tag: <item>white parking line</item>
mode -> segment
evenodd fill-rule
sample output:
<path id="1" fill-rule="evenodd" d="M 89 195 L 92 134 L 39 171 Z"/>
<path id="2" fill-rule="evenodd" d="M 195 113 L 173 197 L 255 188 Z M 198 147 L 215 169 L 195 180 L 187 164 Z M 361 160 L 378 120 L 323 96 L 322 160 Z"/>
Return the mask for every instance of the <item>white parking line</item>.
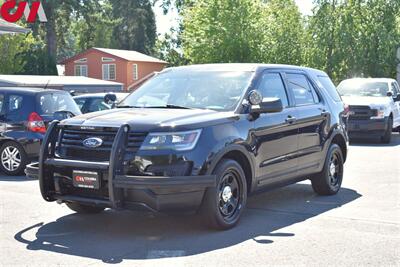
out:
<path id="1" fill-rule="evenodd" d="M 183 267 L 187 264 L 185 264 L 185 258 L 182 256 L 185 256 L 185 251 L 181 250 L 152 250 L 148 252 L 147 257 L 148 261 L 144 263 L 141 267 L 160 267 L 158 266 L 167 267 Z"/>

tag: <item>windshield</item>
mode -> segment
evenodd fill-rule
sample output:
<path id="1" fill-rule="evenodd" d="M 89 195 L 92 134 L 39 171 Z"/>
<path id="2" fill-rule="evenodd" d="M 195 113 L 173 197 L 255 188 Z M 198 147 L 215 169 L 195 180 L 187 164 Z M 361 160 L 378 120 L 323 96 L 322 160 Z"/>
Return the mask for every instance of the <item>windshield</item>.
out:
<path id="1" fill-rule="evenodd" d="M 69 94 L 59 93 L 49 93 L 41 95 L 40 95 L 39 99 L 40 111 L 40 115 L 51 115 L 59 111 L 67 111 L 71 112 L 76 115 L 81 114 L 81 113 L 78 107 L 72 98 Z"/>
<path id="2" fill-rule="evenodd" d="M 387 92 L 389 91 L 388 83 L 384 82 L 361 81 L 359 80 L 347 80 L 339 84 L 338 89 L 339 93 L 343 96 L 367 96 L 380 97 L 387 96 Z"/>
<path id="3" fill-rule="evenodd" d="M 156 76 L 150 80 L 126 98 L 119 106 L 145 107 L 149 108 L 154 107 L 177 107 L 207 109 L 222 111 L 231 111 L 236 108 L 251 79 L 253 72 L 231 71 L 167 71 Z"/>

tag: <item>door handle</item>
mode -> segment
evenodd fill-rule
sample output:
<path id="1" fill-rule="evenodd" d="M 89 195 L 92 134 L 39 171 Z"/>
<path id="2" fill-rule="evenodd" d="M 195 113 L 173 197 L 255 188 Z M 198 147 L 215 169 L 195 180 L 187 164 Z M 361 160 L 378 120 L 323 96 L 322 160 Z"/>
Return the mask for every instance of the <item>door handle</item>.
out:
<path id="1" fill-rule="evenodd" d="M 321 111 L 321 116 L 326 118 L 327 117 L 328 117 L 330 113 L 324 109 Z"/>
<path id="2" fill-rule="evenodd" d="M 288 123 L 291 124 L 295 122 L 296 122 L 296 118 L 290 115 L 284 120 Z"/>

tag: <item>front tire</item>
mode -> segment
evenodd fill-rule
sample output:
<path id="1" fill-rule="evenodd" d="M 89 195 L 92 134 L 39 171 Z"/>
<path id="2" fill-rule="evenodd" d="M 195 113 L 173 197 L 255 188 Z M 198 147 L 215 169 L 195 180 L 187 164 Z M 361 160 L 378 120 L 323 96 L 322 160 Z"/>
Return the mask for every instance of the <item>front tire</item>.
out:
<path id="1" fill-rule="evenodd" d="M 74 202 L 72 204 L 72 202 L 70 203 L 66 203 L 67 207 L 79 214 L 95 214 L 100 213 L 106 209 L 102 207 L 92 206 L 86 205 Z"/>
<path id="2" fill-rule="evenodd" d="M 381 143 L 389 144 L 391 141 L 392 132 L 393 128 L 393 119 L 390 117 L 389 117 L 387 125 L 387 129 L 384 135 L 381 140 L 383 142 Z"/>
<path id="3" fill-rule="evenodd" d="M 12 141 L 8 141 L 1 146 L 0 151 L 0 168 L 6 175 L 14 176 L 22 174 L 28 162 L 28 158 L 24 149 L 19 143 Z"/>
<path id="4" fill-rule="evenodd" d="M 340 148 L 337 144 L 332 144 L 329 149 L 327 155 L 322 172 L 313 176 L 311 179 L 311 183 L 314 191 L 320 195 L 333 195 L 337 193 L 340 189 L 343 180 L 344 160 L 342 152 Z"/>
<path id="5" fill-rule="evenodd" d="M 247 187 L 245 174 L 240 164 L 233 160 L 223 159 L 217 166 L 214 173 L 217 177 L 217 186 L 214 188 L 208 188 L 204 197 L 200 213 L 207 225 L 214 229 L 221 230 L 226 230 L 232 228 L 238 223 L 247 201 Z"/>

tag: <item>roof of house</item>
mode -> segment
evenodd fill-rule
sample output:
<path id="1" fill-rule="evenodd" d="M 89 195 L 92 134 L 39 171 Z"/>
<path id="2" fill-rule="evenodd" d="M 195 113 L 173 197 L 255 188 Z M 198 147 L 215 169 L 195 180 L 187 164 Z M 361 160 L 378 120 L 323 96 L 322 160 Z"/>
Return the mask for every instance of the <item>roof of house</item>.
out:
<path id="1" fill-rule="evenodd" d="M 1 34 L 12 33 L 25 33 L 29 32 L 29 30 L 22 27 L 18 25 L 11 23 L 8 22 L 2 19 L 0 19 L 0 36 Z"/>
<path id="2" fill-rule="evenodd" d="M 100 85 L 105 86 L 103 85 L 116 86 L 122 86 L 121 83 L 114 82 L 95 79 L 86 77 L 78 76 L 50 76 L 28 75 L 0 75 L 0 82 L 9 83 L 21 86 L 28 86 L 37 87 L 35 86 L 41 87 L 46 85 L 51 86 L 76 85 Z"/>
<path id="3" fill-rule="evenodd" d="M 126 50 L 111 49 L 105 48 L 98 48 L 94 47 L 92 48 L 74 56 L 70 58 L 64 60 L 62 63 L 66 64 L 65 63 L 75 59 L 81 57 L 89 52 L 93 50 L 96 50 L 110 55 L 115 56 L 128 61 L 147 62 L 158 63 L 167 64 L 168 62 L 147 55 L 136 51 Z"/>

